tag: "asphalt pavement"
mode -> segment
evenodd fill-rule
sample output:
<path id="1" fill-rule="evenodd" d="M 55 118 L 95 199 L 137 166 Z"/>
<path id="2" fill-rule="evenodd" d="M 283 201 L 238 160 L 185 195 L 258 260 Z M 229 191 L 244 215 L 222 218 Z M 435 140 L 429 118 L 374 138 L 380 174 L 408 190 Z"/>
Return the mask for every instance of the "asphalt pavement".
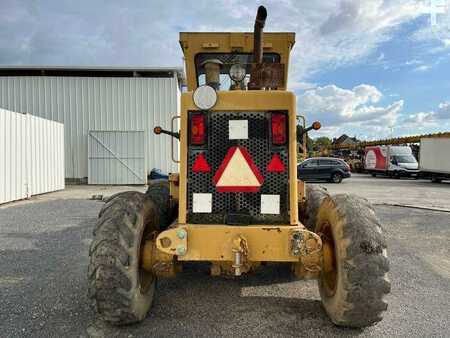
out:
<path id="1" fill-rule="evenodd" d="M 204 264 L 190 264 L 176 279 L 160 279 L 154 305 L 145 321 L 136 325 L 118 328 L 109 326 L 98 320 L 87 299 L 87 281 L 88 247 L 92 237 L 92 229 L 102 202 L 83 199 L 55 199 L 50 196 L 30 203 L 17 203 L 0 208 L 0 337 L 142 337 L 146 336 L 165 337 L 183 336 L 210 337 L 286 336 L 325 337 L 335 336 L 390 337 L 450 337 L 450 213 L 393 206 L 377 205 L 375 209 L 383 224 L 388 240 L 391 269 L 392 292 L 388 297 L 389 307 L 382 322 L 373 327 L 362 330 L 338 328 L 330 322 L 321 306 L 316 281 L 294 281 L 286 267 L 277 265 L 266 265 L 255 274 L 237 279 L 210 277 Z M 327 185 L 330 191 L 339 192 L 362 189 L 352 187 L 351 179 L 340 185 Z M 380 185 L 377 181 L 355 177 L 355 185 L 361 184 L 372 192 Z M 450 201 L 450 186 L 445 190 L 440 190 L 438 194 L 448 198 L 440 205 Z M 411 181 L 410 196 L 416 194 L 414 184 L 419 183 Z"/>

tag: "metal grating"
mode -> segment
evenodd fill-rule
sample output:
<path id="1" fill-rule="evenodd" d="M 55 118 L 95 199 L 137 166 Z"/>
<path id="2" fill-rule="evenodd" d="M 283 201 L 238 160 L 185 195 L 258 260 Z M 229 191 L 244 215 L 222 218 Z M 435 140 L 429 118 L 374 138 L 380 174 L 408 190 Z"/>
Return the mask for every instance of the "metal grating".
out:
<path id="1" fill-rule="evenodd" d="M 285 223 L 289 221 L 288 208 L 288 146 L 278 147 L 272 147 L 270 137 L 270 120 L 271 114 L 267 112 L 212 112 L 207 115 L 208 123 L 208 143 L 206 147 L 190 147 L 188 157 L 189 170 L 188 175 L 188 222 L 193 223 L 226 223 L 226 214 L 232 213 L 249 215 L 249 224 L 280 223 Z M 242 146 L 247 149 L 264 178 L 264 182 L 259 193 L 225 193 L 217 192 L 213 183 L 213 176 L 222 162 L 228 150 L 231 146 Z M 193 193 L 213 193 L 213 209 L 211 214 L 196 214 L 192 212 L 192 199 Z M 249 126 L 249 136 L 247 140 L 228 140 L 228 120 L 248 120 Z M 260 212 L 261 194 L 280 194 L 280 215 L 262 215 Z M 210 173 L 194 173 L 191 169 L 197 155 L 203 152 L 212 169 Z M 267 173 L 266 168 L 274 153 L 278 154 L 286 166 L 286 171 L 282 173 Z"/>

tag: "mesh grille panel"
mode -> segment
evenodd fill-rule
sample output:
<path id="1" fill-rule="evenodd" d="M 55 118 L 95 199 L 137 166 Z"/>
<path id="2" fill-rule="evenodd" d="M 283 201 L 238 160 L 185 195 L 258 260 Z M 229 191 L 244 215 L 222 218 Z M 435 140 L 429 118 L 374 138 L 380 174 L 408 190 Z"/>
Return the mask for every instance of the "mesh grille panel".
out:
<path id="1" fill-rule="evenodd" d="M 288 210 L 288 155 L 287 146 L 279 147 L 273 147 L 270 140 L 270 113 L 258 112 L 239 113 L 235 112 L 214 112 L 207 115 L 208 132 L 208 143 L 206 147 L 189 147 L 188 154 L 188 206 L 188 223 L 226 223 L 226 214 L 233 213 L 247 215 L 249 224 L 280 223 L 285 223 L 289 221 Z M 240 193 L 217 192 L 213 182 L 213 177 L 231 146 L 240 146 L 245 147 L 264 178 L 264 182 L 259 193 Z M 197 214 L 192 212 L 193 193 L 213 193 L 212 214 Z M 260 214 L 261 194 L 275 194 L 280 195 L 280 215 L 264 215 Z M 248 120 L 248 140 L 229 140 L 228 133 L 228 120 Z M 199 153 L 203 153 L 211 167 L 211 173 L 194 173 L 191 169 L 194 162 Z M 285 173 L 267 173 L 266 168 L 274 153 L 278 154 L 286 167 Z"/>

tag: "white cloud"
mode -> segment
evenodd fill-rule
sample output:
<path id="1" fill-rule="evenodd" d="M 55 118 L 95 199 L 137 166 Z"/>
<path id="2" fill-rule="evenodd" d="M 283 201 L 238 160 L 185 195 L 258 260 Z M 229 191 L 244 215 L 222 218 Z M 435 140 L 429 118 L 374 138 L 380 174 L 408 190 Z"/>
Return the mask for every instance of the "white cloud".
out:
<path id="1" fill-rule="evenodd" d="M 425 72 L 431 69 L 433 67 L 430 65 L 421 65 L 413 69 L 414 72 Z"/>
<path id="2" fill-rule="evenodd" d="M 309 82 L 304 82 L 300 81 L 296 82 L 290 81 L 288 85 L 288 90 L 292 91 L 305 90 L 313 89 L 313 88 L 317 87 L 317 84 Z"/>
<path id="3" fill-rule="evenodd" d="M 414 65 L 422 64 L 423 62 L 423 61 L 415 59 L 411 59 L 413 60 L 409 60 L 405 62 L 406 67 L 407 66 Z"/>
<path id="4" fill-rule="evenodd" d="M 439 24 L 432 26 L 429 18 L 426 24 L 421 26 L 410 35 L 411 40 L 415 42 L 424 43 L 423 53 L 427 54 L 431 54 L 446 53 L 450 48 L 450 37 L 448 31 L 449 17 L 448 13 L 444 16 L 438 16 L 441 17 L 445 17 L 448 22 L 439 22 Z M 424 14 L 429 16 L 429 12 L 425 10 Z M 424 8 L 425 2 L 424 0 L 422 3 L 422 8 Z"/>
<path id="5" fill-rule="evenodd" d="M 317 135 L 332 136 L 336 137 L 344 133 L 360 137 L 366 136 L 380 137 L 380 135 L 387 135 L 398 120 L 404 104 L 403 100 L 399 100 L 387 105 L 380 105 L 383 95 L 376 87 L 366 84 L 362 84 L 350 89 L 341 88 L 334 85 L 329 85 L 308 90 L 303 93 L 298 99 L 299 111 L 307 116 L 308 121 L 318 120 L 322 123 L 323 127 Z"/>
<path id="6" fill-rule="evenodd" d="M 409 22 L 421 14 L 417 9 L 419 5 L 414 1 L 391 1 L 373 0 L 351 1 L 345 0 L 326 2 L 329 7 L 322 9 L 324 16 L 318 16 L 316 12 L 319 8 L 315 8 L 312 12 L 305 11 L 304 18 L 304 26 L 299 30 L 297 40 L 301 43 L 299 50 L 294 52 L 300 63 L 294 66 L 295 76 L 300 78 L 309 76 L 320 70 L 331 68 L 360 61 L 375 51 L 381 43 L 390 39 L 394 31 L 404 23 Z"/>
<path id="7" fill-rule="evenodd" d="M 324 125 L 331 126 L 338 126 L 344 123 L 352 123 L 366 121 L 374 121 L 391 123 L 395 122 L 398 112 L 403 108 L 403 100 L 397 101 L 385 107 L 373 105 L 379 102 L 383 95 L 376 87 L 366 84 L 362 84 L 350 89 L 344 89 L 333 85 L 329 85 L 309 90 L 299 96 L 299 110 L 306 113 L 310 119 L 318 119 L 322 121 Z"/>
<path id="8" fill-rule="evenodd" d="M 440 119 L 450 119 L 450 102 L 442 102 L 444 103 L 440 103 L 438 107 L 437 117 Z"/>
<path id="9" fill-rule="evenodd" d="M 364 32 L 379 32 L 402 23 L 407 19 L 417 16 L 417 4 L 411 1 L 383 1 L 379 0 L 363 1 L 354 1 L 344 0 L 339 3 L 337 10 L 328 17 L 321 27 L 322 34 L 349 33 L 353 33 L 358 29 Z"/>
<path id="10" fill-rule="evenodd" d="M 374 107 L 369 104 L 364 104 L 355 109 L 357 112 L 351 120 L 344 119 L 344 124 L 340 118 L 336 122 L 333 116 L 337 113 L 337 110 L 319 111 L 319 113 L 309 115 L 309 119 L 321 118 L 324 126 L 314 137 L 319 136 L 337 137 L 344 133 L 350 136 L 355 136 L 360 139 L 365 139 L 372 140 L 392 137 L 430 133 L 446 131 L 450 130 L 450 101 L 446 101 L 439 104 L 436 110 L 432 111 L 408 114 L 402 113 L 403 101 L 399 100 L 385 107 Z"/>
<path id="11" fill-rule="evenodd" d="M 251 31 L 257 5 L 244 0 L 196 1 L 194 5 L 184 1 L 169 1 L 155 0 L 130 4 L 122 1 L 98 2 L 94 0 L 82 0 L 73 3 L 51 0 L 38 4 L 26 1 L 2 0 L 0 4 L 0 64 L 106 65 L 161 66 L 181 66 L 182 60 L 178 40 L 178 31 Z M 297 35 L 297 43 L 291 59 L 291 87 L 296 88 L 300 82 L 306 82 L 314 73 L 354 62 L 358 62 L 376 50 L 380 43 L 389 39 L 396 28 L 420 15 L 416 10 L 418 4 L 410 0 L 341 0 L 299 2 L 291 0 L 267 0 L 263 2 L 268 9 L 266 31 L 294 31 Z"/>
<path id="12" fill-rule="evenodd" d="M 421 112 L 408 115 L 402 119 L 401 124 L 402 124 L 408 127 L 416 126 L 417 127 L 437 127 L 446 125 L 450 124 L 450 102 L 443 102 L 438 105 L 437 111 Z"/>

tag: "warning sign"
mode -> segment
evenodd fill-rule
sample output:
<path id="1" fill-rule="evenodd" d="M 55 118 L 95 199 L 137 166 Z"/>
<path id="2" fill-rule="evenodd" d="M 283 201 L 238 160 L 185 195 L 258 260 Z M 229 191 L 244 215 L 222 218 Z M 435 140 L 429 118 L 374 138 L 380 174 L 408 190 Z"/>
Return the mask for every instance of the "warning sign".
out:
<path id="1" fill-rule="evenodd" d="M 230 148 L 223 161 L 219 167 L 213 179 L 216 186 L 217 191 L 222 192 L 257 192 L 263 183 L 264 179 L 256 166 L 247 150 L 244 147 L 236 146 Z"/>

